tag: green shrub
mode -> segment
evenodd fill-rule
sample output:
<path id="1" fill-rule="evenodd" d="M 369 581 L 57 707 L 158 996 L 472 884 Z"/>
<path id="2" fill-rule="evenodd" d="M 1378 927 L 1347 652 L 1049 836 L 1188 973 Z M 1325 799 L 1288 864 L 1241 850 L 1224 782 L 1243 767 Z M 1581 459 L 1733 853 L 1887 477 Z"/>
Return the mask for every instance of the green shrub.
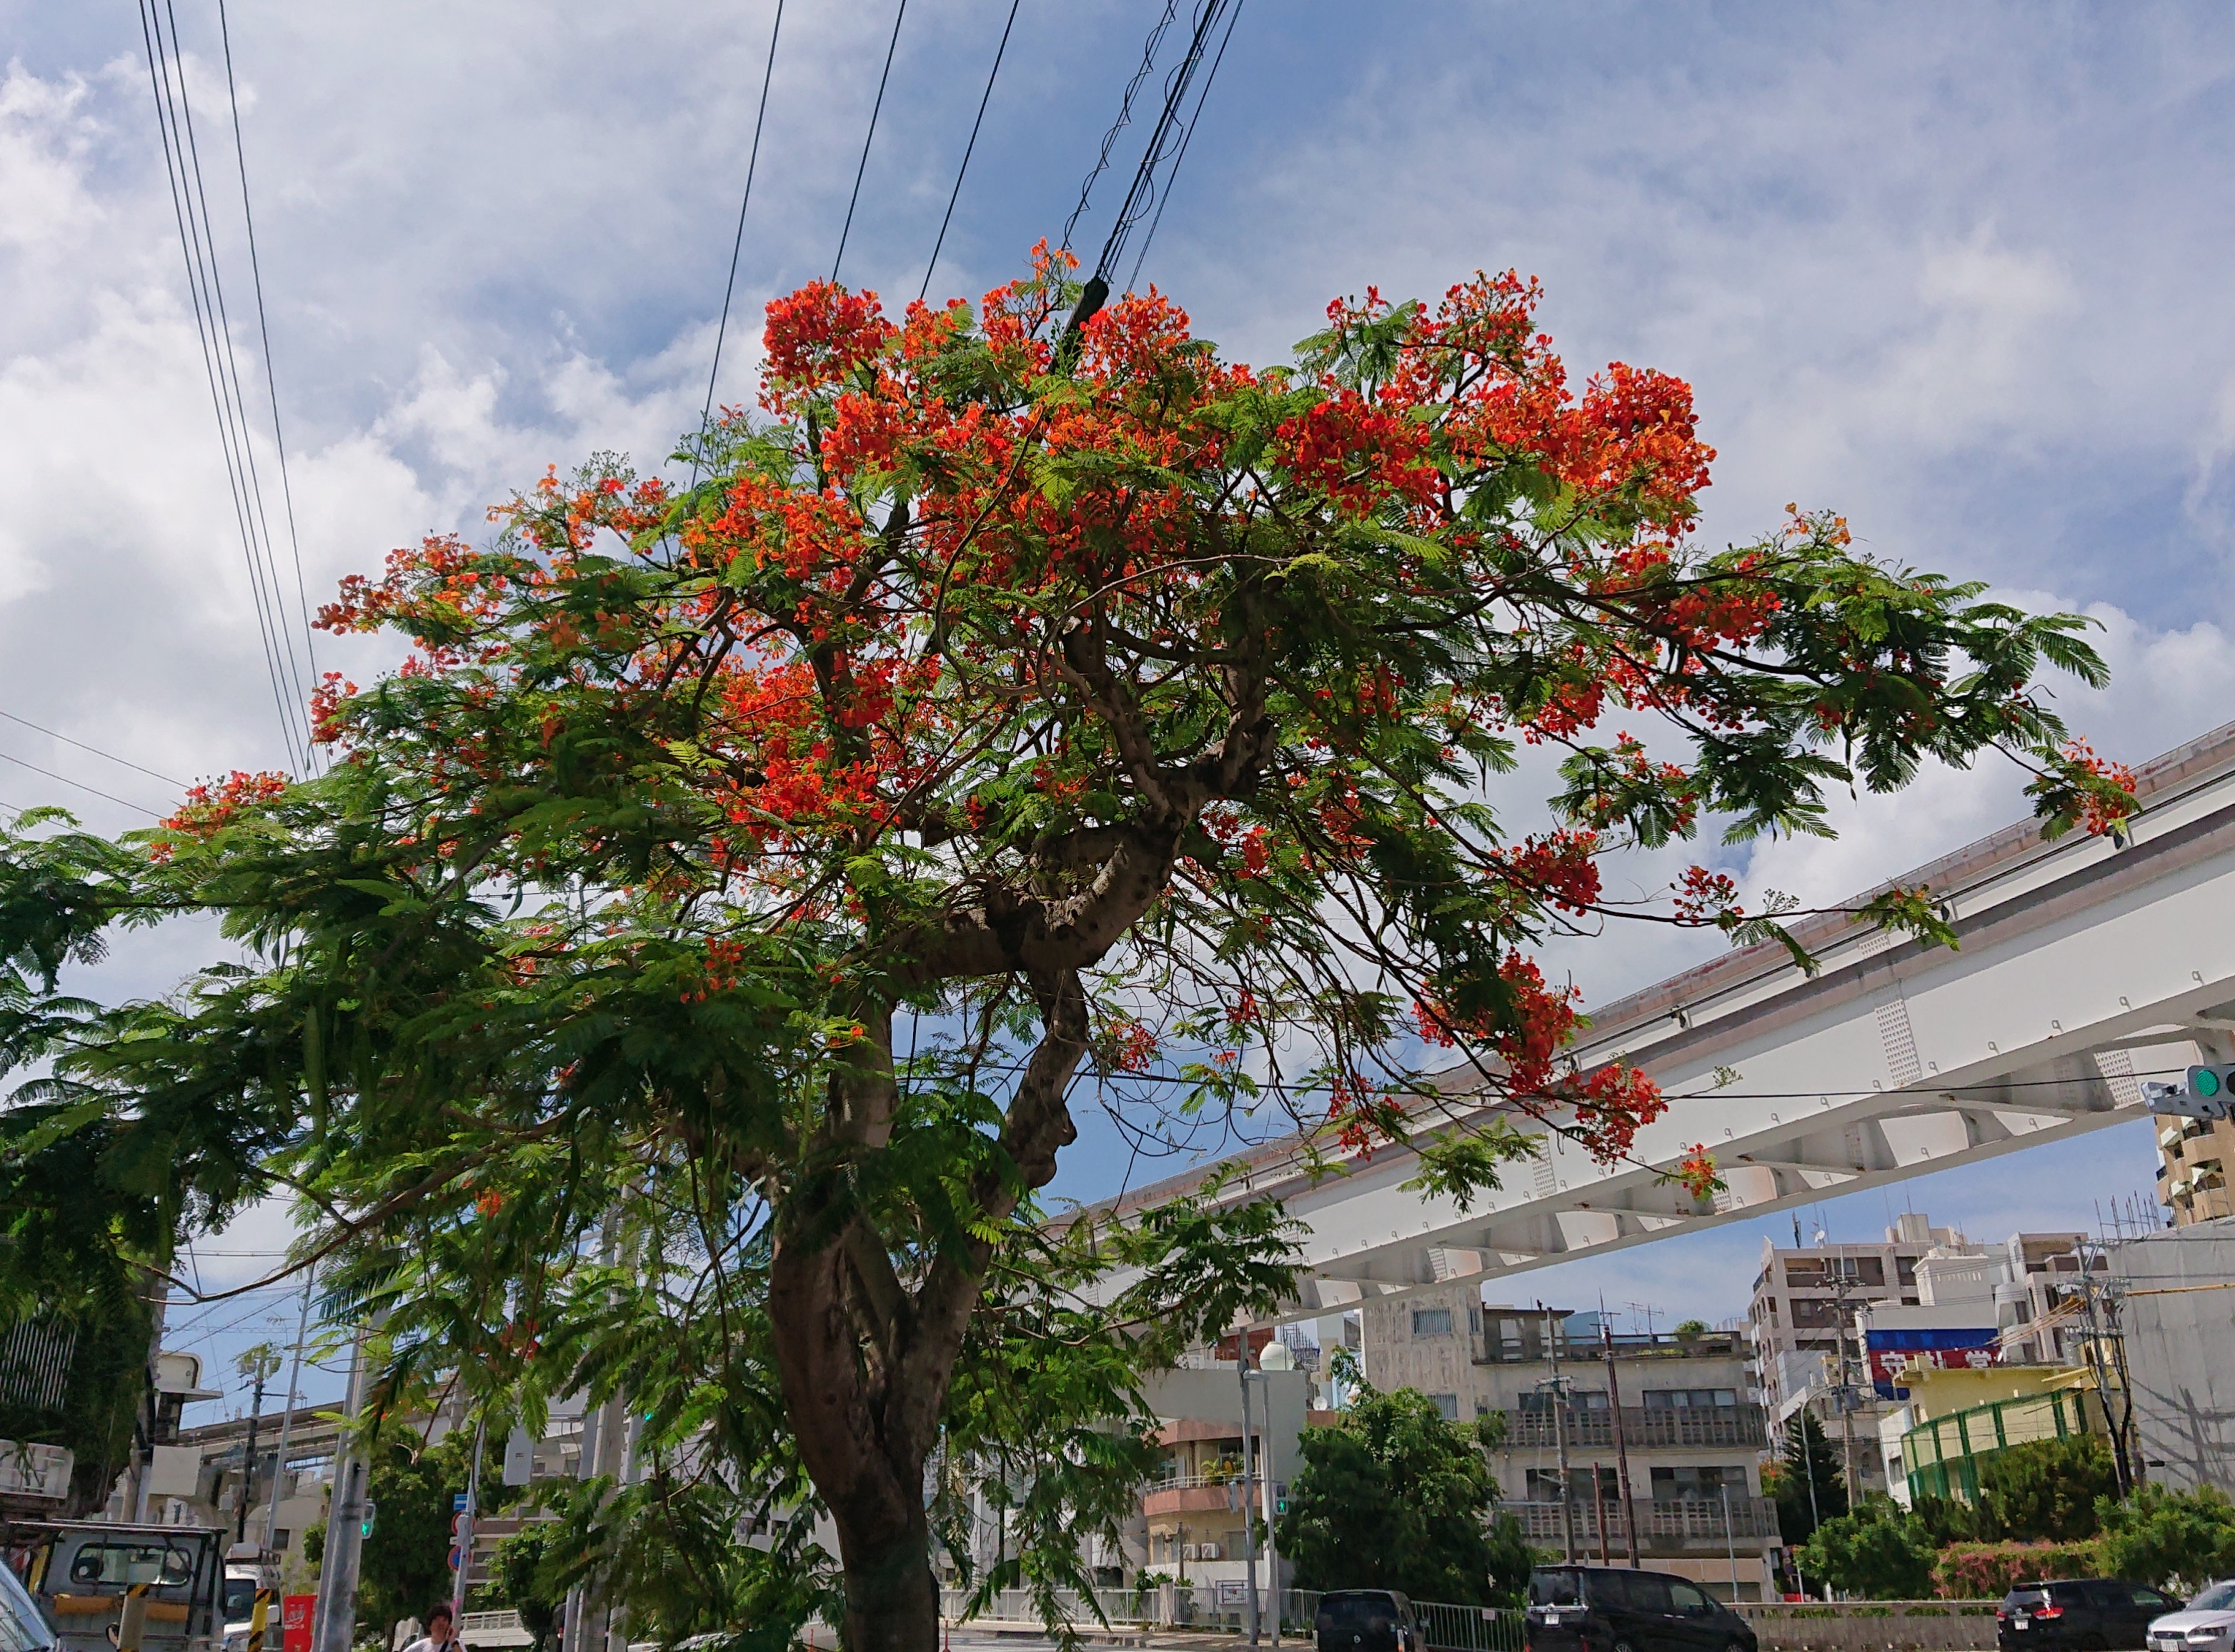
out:
<path id="1" fill-rule="evenodd" d="M 2077 1541 L 2095 1535 L 2097 1499 L 2115 1494 L 2116 1478 L 2108 1444 L 2100 1436 L 2088 1434 L 2022 1443 L 1996 1452 L 1980 1460 L 1978 1510 L 1981 1535 L 2015 1541 Z"/>
<path id="2" fill-rule="evenodd" d="M 2106 1496 L 2097 1505 L 2103 1534 L 2101 1543 L 2107 1570 L 2113 1575 L 2160 1587 L 2173 1585 L 2191 1591 L 2210 1579 L 2235 1573 L 2235 1507 L 2224 1494 L 2208 1485 L 2186 1493 L 2154 1485 L 2143 1485 L 2124 1504 Z"/>

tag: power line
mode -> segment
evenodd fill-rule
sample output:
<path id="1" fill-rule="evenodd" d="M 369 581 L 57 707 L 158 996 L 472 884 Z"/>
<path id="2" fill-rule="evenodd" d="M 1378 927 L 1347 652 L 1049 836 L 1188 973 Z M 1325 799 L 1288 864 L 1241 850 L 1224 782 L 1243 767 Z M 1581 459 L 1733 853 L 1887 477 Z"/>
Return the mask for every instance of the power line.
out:
<path id="1" fill-rule="evenodd" d="M 1134 98 L 1152 68 L 1163 38 L 1176 16 L 1177 0 L 1168 0 L 1157 23 L 1151 29 L 1145 42 L 1141 62 L 1127 82 L 1118 116 L 1105 134 L 1094 164 L 1082 183 L 1078 201 L 1066 220 L 1059 245 L 1065 252 L 1070 248 L 1078 222 L 1087 208 L 1092 187 L 1107 167 L 1115 141 L 1129 124 Z"/>
<path id="2" fill-rule="evenodd" d="M 1058 359 L 1066 370 L 1075 358 L 1083 325 L 1099 310 L 1110 293 L 1110 278 L 1131 232 L 1155 196 L 1154 173 L 1164 159 L 1179 110 L 1212 30 L 1226 7 L 1226 0 L 1200 0 L 1188 49 L 1167 80 L 1165 101 L 1128 192 L 1119 208 L 1100 256 L 1065 328 L 1058 349 Z M 1132 97 L 1154 56 L 1155 43 L 1171 18 L 1169 3 L 1165 15 L 1151 35 L 1150 50 L 1129 86 L 1118 123 L 1104 140 L 1102 160 L 1089 175 L 1072 222 L 1085 207 L 1087 192 L 1100 171 L 1117 132 L 1128 118 Z M 1072 226 L 1066 223 L 1066 246 Z"/>
<path id="3" fill-rule="evenodd" d="M 164 817 L 158 811 L 43 768 L 4 752 L 0 752 L 0 759 L 70 787 L 83 791 L 159 820 Z"/>
<path id="4" fill-rule="evenodd" d="M 281 617 L 277 574 L 268 550 L 270 539 L 231 340 L 174 16 L 169 0 L 141 0 L 141 16 L 163 151 L 200 345 L 259 624 L 259 636 L 289 762 L 307 771 L 307 724 L 298 723 L 308 699 Z M 298 711 L 288 709 L 291 677 Z M 167 18 L 171 27 L 167 43 L 163 31 Z"/>
<path id="5" fill-rule="evenodd" d="M 278 394 L 245 160 L 226 2 L 218 0 L 218 11 L 246 239 L 283 496 L 284 512 L 289 536 L 306 659 L 312 685 L 318 681 L 313 627 L 309 609 Z M 314 741 L 305 744 L 305 756 L 314 765 L 318 756 Z"/>
<path id="6" fill-rule="evenodd" d="M 831 283 L 836 285 L 855 209 L 888 78 L 908 1 L 900 0 L 883 68 L 846 217 L 833 266 Z"/>
<path id="7" fill-rule="evenodd" d="M 944 242 L 972 156 L 1021 1 L 1012 0 L 1012 4 L 958 173 L 919 294 L 919 303 L 924 299 Z"/>
<path id="8" fill-rule="evenodd" d="M 701 437 L 711 422 L 711 414 L 741 253 L 743 235 L 755 174 L 783 17 L 784 0 L 777 0 L 744 188 L 709 382 L 702 410 Z M 697 462 L 694 458 L 693 486 L 697 476 Z"/>
<path id="9" fill-rule="evenodd" d="M 1157 206 L 1126 283 L 1126 291 L 1137 291 L 1139 273 L 1156 233 L 1196 128 L 1233 34 L 1245 0 L 1234 0 L 1227 25 L 1179 146 L 1157 199 Z"/>
<path id="10" fill-rule="evenodd" d="M 187 783 L 163 774 L 0 709 L 0 718 L 59 741 L 171 785 L 184 787 Z"/>
<path id="11" fill-rule="evenodd" d="M 1108 279 L 1132 228 L 1155 195 L 1154 172 L 1165 158 L 1165 148 L 1190 83 L 1227 0 L 1201 0 L 1188 50 L 1168 79 L 1164 103 L 1129 192 L 1121 206 L 1094 271 L 1093 282 L 1099 282 L 1106 292 Z"/>

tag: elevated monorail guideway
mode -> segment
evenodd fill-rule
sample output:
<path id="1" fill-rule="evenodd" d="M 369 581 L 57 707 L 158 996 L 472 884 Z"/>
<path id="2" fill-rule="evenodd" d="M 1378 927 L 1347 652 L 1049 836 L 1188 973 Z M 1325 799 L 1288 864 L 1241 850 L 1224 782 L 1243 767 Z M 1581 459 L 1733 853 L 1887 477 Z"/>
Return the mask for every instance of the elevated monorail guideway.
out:
<path id="1" fill-rule="evenodd" d="M 1555 1135 L 1541 1157 L 1506 1167 L 1506 1185 L 1462 1210 L 1453 1199 L 1404 1189 L 1417 1166 L 1408 1150 L 1385 1148 L 1314 1184 L 1301 1173 L 1293 1141 L 1273 1143 L 1233 1161 L 1237 1196 L 1277 1194 L 1308 1229 L 1296 1318 L 1460 1279 L 1507 1275 L 1949 1168 L 2146 1116 L 2142 1081 L 2198 1061 L 2235 1061 L 2235 723 L 2147 764 L 2137 772 L 2138 813 L 2117 838 L 2075 833 L 2046 844 L 2034 822 L 2018 823 L 1896 880 L 1930 887 L 1961 939 L 1955 950 L 1861 928 L 1837 915 L 1803 920 L 1794 930 L 1821 966 L 1811 978 L 1775 942 L 1739 950 L 1592 1012 L 1590 1036 L 1573 1052 L 1585 1070 L 1620 1054 L 1646 1069 L 1672 1099 L 1664 1118 L 1638 1132 L 1635 1156 L 1651 1166 L 1673 1166 L 1696 1141 L 1713 1151 L 1727 1190 L 1705 1201 L 1631 1164 L 1605 1169 Z M 1199 1171 L 1134 1191 L 1123 1204 L 1135 1209 L 1194 1186 Z M 1447 1075 L 1456 1099 L 1473 1081 L 1462 1071 Z M 1519 1126 L 1544 1135 L 1544 1125 L 1515 1112 Z"/>

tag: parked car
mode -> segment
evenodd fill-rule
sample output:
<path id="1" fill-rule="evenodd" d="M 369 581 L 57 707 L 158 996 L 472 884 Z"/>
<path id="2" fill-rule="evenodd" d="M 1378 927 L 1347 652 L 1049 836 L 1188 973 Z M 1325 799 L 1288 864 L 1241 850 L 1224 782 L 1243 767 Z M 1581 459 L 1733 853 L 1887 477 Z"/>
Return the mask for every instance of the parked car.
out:
<path id="1" fill-rule="evenodd" d="M 1758 1636 L 1746 1620 L 1691 1580 L 1671 1574 L 1623 1568 L 1540 1567 L 1531 1573 L 1527 1615 L 1527 1652 L 1758 1652 Z"/>
<path id="2" fill-rule="evenodd" d="M 1314 1619 L 1316 1652 L 1426 1652 L 1419 1622 L 1408 1596 L 1397 1590 L 1353 1590 L 1326 1592 L 1321 1596 Z"/>
<path id="3" fill-rule="evenodd" d="M 59 1638 L 27 1589 L 4 1561 L 0 1561 L 0 1652 L 52 1652 Z"/>
<path id="4" fill-rule="evenodd" d="M 2151 1652 L 2229 1652 L 2235 1648 L 2235 1581 L 2219 1581 L 2206 1586 L 2183 1607 L 2150 1622 L 2147 1642 Z"/>
<path id="5" fill-rule="evenodd" d="M 1996 1610 L 1997 1640 L 2001 1652 L 2111 1652 L 2114 1649 L 2144 1649 L 2149 1645 L 2151 1622 L 2174 1609 L 2177 1603 L 2154 1589 L 2115 1579 L 2090 1578 L 2021 1582 L 2011 1588 Z"/>

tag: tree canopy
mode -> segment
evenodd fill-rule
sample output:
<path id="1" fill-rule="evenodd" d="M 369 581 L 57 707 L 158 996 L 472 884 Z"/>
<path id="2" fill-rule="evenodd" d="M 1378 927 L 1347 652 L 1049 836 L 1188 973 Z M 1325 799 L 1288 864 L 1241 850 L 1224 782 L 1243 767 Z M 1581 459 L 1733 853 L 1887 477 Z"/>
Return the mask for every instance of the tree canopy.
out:
<path id="1" fill-rule="evenodd" d="M 1288 1511 L 1275 1525 L 1279 1552 L 1294 1564 L 1297 1587 L 1310 1590 L 1385 1588 L 1403 1590 L 1413 1598 L 1463 1604 L 1517 1603 L 1533 1558 L 1517 1520 L 1491 1516 L 1500 1491 L 1485 1452 L 1502 1437 L 1503 1417 L 1486 1417 L 1471 1425 L 1445 1420 L 1432 1400 L 1410 1388 L 1384 1393 L 1367 1387 L 1331 1426 L 1305 1428 L 1299 1439 L 1303 1465 L 1290 1478 Z"/>
<path id="2" fill-rule="evenodd" d="M 1115 1220 L 1042 1221 L 1084 1073 L 1149 1150 L 1194 1121 L 1286 1123 L 1321 1168 L 1398 1139 L 1419 1152 L 1419 1185 L 1471 1199 L 1544 1128 L 1708 1190 L 1715 1170 L 1642 1073 L 1563 1061 L 1579 1008 L 1530 955 L 1547 934 L 1624 921 L 1782 936 L 1726 873 L 1697 865 L 1642 900 L 1609 893 L 1606 858 L 1700 835 L 1825 832 L 1829 788 L 1882 790 L 1998 749 L 2024 765 L 2046 830 L 2106 828 L 2127 809 L 2121 774 L 2071 740 L 2035 680 L 2044 670 L 2102 680 L 2076 616 L 2030 616 L 1965 584 L 1859 553 L 1838 515 L 1799 511 L 1752 543 L 1712 547 L 1695 531 L 1711 460 L 1681 380 L 1617 363 L 1576 389 L 1537 323 L 1534 283 L 1478 275 L 1432 304 L 1339 301 L 1288 368 L 1229 362 L 1157 292 L 1076 317 L 1069 264 L 1048 254 L 984 301 L 885 315 L 874 296 L 818 282 L 769 305 L 761 403 L 696 435 L 665 476 L 602 455 L 503 502 L 489 543 L 438 534 L 345 586 L 320 623 L 397 638 L 408 657 L 366 688 L 330 675 L 313 708 L 331 767 L 315 779 L 243 773 L 198 788 L 161 830 L 109 843 L 36 811 L 0 831 L 0 1066 L 45 1063 L 0 1115 L 0 1265 L 11 1286 L 146 1258 L 274 1191 L 298 1200 L 338 1314 L 382 1314 L 387 1358 L 460 1368 L 480 1403 L 535 1419 L 552 1393 L 627 1388 L 643 1424 L 630 1486 L 607 1487 L 586 1516 L 613 1545 L 648 1521 L 687 1559 L 746 1515 L 775 1533 L 763 1582 L 790 1603 L 831 1564 L 807 1534 L 817 1507 L 836 1523 L 851 1645 L 927 1647 L 934 1632 L 927 1478 L 998 1470 L 1026 1504 L 1025 1569 L 1037 1587 L 1078 1577 L 1071 1534 L 1108 1518 L 1147 1449 L 1135 1377 L 1143 1360 L 1267 1311 L 1288 1287 L 1295 1251 L 1280 1212 L 1224 1194 Z M 63 966 L 95 962 L 114 929 L 178 913 L 218 914 L 233 947 L 163 1000 L 96 1004 L 58 993 Z M 1558 759 L 1545 830 L 1508 828 L 1529 750 Z M 1855 916 L 1945 940 L 1928 890 L 1891 889 Z M 1475 1070 L 1466 1121 L 1419 1073 L 1425 1044 Z"/>
<path id="3" fill-rule="evenodd" d="M 1825 1520 L 1810 1536 L 1799 1554 L 1805 1576 L 1814 1584 L 1828 1583 L 1843 1596 L 1870 1599 L 1917 1600 L 1931 1597 L 1935 1588 L 1933 1569 L 1938 1548 L 1926 1524 L 1883 1496 L 1867 1498 L 1851 1511 Z"/>
<path id="4" fill-rule="evenodd" d="M 2098 1529 L 2097 1500 L 2117 1498 L 2117 1482 L 2108 1441 L 2091 1433 L 2018 1443 L 1985 1455 L 1979 1466 L 1978 1524 L 1983 1536 L 2026 1541 L 2044 1540 L 2073 1541 L 2093 1537 Z"/>

